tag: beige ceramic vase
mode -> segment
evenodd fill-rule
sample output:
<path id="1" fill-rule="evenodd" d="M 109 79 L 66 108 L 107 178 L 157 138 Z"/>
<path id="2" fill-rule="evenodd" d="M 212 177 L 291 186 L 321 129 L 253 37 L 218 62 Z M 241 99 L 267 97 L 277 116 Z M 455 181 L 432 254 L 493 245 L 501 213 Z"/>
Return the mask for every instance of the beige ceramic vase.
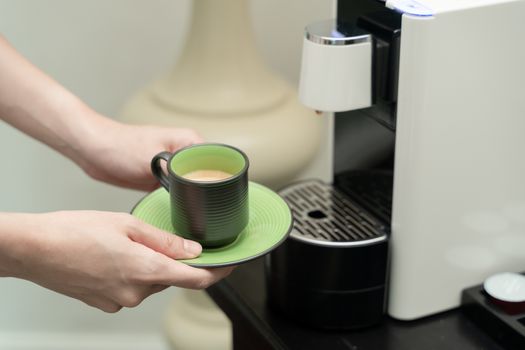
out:
<path id="1" fill-rule="evenodd" d="M 166 76 L 154 82 L 138 93 L 124 106 L 120 119 L 128 123 L 161 125 L 193 128 L 208 141 L 231 144 L 245 151 L 250 160 L 249 179 L 276 189 L 300 177 L 319 154 L 320 145 L 327 129 L 327 121 L 299 103 L 296 91 L 290 84 L 270 71 L 264 63 L 256 47 L 247 0 L 195 0 L 190 30 L 183 53 L 172 71 Z M 229 322 L 204 292 L 181 290 L 168 312 L 166 327 L 168 337 L 174 349 L 229 349 L 231 345 L 231 332 Z M 299 41 L 303 33 L 298 33 Z"/>
<path id="2" fill-rule="evenodd" d="M 245 0 L 195 0 L 189 35 L 184 50 L 174 69 L 165 77 L 154 82 L 136 95 L 124 106 L 120 119 L 128 122 L 195 128 L 208 141 L 232 144 L 245 151 L 250 159 L 250 179 L 274 188 L 279 188 L 299 176 L 317 154 L 325 126 L 327 121 L 299 103 L 296 91 L 289 83 L 270 71 L 262 60 L 255 44 L 255 38 L 251 27 L 248 4 Z M 302 33 L 297 33 L 300 41 Z"/>

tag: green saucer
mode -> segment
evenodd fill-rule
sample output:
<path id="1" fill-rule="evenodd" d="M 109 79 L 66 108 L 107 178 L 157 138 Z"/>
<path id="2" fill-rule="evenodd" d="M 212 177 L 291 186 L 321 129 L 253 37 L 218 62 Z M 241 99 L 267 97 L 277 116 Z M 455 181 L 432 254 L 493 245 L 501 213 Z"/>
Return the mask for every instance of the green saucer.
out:
<path id="1" fill-rule="evenodd" d="M 264 255 L 271 251 L 283 243 L 291 230 L 293 221 L 290 209 L 287 204 L 278 194 L 267 188 L 253 182 L 249 182 L 249 213 L 250 217 L 248 225 L 240 234 L 235 241 L 225 246 L 217 248 L 204 248 L 200 256 L 194 259 L 178 260 L 191 266 L 198 267 L 219 267 L 240 264 Z M 174 233 L 170 217 L 170 205 L 168 192 L 163 188 L 159 188 L 142 199 L 132 210 L 132 215 L 146 222 L 163 230 Z"/>

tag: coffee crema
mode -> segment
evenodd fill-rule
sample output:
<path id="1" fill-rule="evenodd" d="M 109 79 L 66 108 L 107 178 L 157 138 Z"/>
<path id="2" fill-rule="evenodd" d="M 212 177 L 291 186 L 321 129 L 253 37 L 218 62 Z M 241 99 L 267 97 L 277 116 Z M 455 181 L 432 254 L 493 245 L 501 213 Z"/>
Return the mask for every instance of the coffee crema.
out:
<path id="1" fill-rule="evenodd" d="M 234 175 L 220 170 L 207 169 L 198 170 L 192 171 L 181 176 L 184 178 L 195 181 L 202 181 L 206 182 L 211 181 L 218 181 L 223 180 L 229 178 Z"/>

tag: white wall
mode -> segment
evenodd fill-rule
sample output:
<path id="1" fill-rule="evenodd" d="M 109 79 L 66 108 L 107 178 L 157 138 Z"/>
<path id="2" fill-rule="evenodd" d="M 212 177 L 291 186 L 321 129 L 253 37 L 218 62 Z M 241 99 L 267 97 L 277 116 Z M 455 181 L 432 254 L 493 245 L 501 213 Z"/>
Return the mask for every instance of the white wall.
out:
<path id="1" fill-rule="evenodd" d="M 40 0 L 0 0 L 0 31 L 17 49 L 34 63 L 79 96 L 96 110 L 109 116 L 116 115 L 126 98 L 151 80 L 171 67 L 181 50 L 188 24 L 191 0 L 110 0 Z M 137 308 L 110 315 L 85 306 L 81 303 L 20 280 L 0 279 L 0 349 L 30 349 L 35 341 L 39 342 L 38 349 L 85 349 L 89 348 L 128 349 L 164 349 L 160 331 L 163 309 L 177 291 L 173 288 L 150 298 Z M 8 126 L 0 122 L 0 211 L 42 212 L 63 209 L 90 209 L 120 211 L 128 211 L 144 193 L 124 190 L 98 183 L 88 178 L 71 162 Z M 291 1 L 267 0 L 252 0 L 253 21 L 261 52 L 272 68 L 296 85 L 298 78 L 303 26 L 309 22 L 330 17 L 332 13 L 332 1 L 295 0 Z"/>

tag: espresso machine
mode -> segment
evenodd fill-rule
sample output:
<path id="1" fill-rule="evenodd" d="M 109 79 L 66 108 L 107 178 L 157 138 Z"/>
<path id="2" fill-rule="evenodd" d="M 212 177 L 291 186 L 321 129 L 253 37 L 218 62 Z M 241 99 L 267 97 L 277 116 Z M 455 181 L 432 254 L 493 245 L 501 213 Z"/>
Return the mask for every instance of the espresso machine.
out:
<path id="1" fill-rule="evenodd" d="M 457 1 L 449 0 L 339 0 L 336 19 L 313 23 L 305 29 L 299 96 L 304 105 L 320 112 L 335 112 L 334 179 L 329 191 L 320 187 L 302 190 L 304 196 L 344 197 L 351 204 L 339 204 L 356 208 L 361 223 L 368 220 L 370 236 L 353 239 L 365 244 L 337 244 L 329 237 L 314 238 L 324 220 L 331 219 L 331 207 L 309 197 L 295 206 L 300 197 L 293 191 L 299 184 L 295 184 L 280 193 L 292 203 L 292 210 L 309 229 L 301 228 L 292 232 L 288 242 L 269 256 L 267 266 L 271 303 L 293 315 L 319 323 L 328 306 L 337 313 L 336 320 L 327 315 L 328 328 L 348 328 L 375 323 L 383 312 L 399 320 L 412 320 L 457 307 L 463 289 L 480 283 L 492 274 L 525 270 L 525 51 L 524 1 L 476 0 Z M 373 298 L 367 293 L 365 305 L 361 297 L 348 304 L 343 301 L 372 290 L 379 291 Z M 362 316 L 348 324 L 340 319 L 350 318 L 355 309 Z M 296 300 L 313 313 L 299 311 Z M 329 301 L 334 295 L 343 297 L 332 306 Z"/>

